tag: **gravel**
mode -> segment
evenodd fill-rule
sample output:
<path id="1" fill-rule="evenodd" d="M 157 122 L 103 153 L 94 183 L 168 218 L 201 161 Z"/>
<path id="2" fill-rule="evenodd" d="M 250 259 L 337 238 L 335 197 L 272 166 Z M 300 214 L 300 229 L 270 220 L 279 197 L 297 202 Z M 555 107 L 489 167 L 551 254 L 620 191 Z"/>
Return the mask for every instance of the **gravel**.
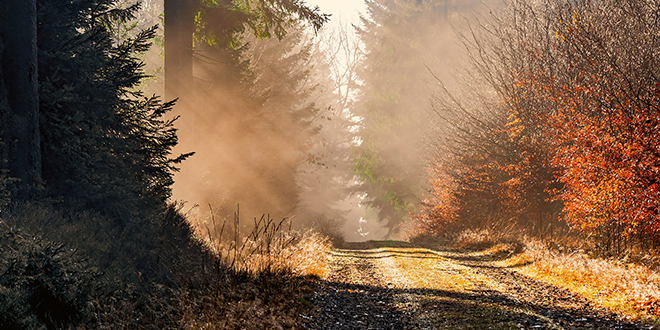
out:
<path id="1" fill-rule="evenodd" d="M 539 282 L 509 269 L 490 266 L 487 262 L 467 258 L 459 252 L 446 252 L 428 251 L 440 256 L 438 264 L 445 268 L 434 271 L 461 275 L 476 288 L 463 292 L 447 289 L 421 288 L 414 285 L 400 285 L 406 281 L 405 276 L 399 276 L 396 269 L 389 270 L 397 263 L 391 262 L 392 255 L 375 254 L 372 250 L 335 250 L 331 258 L 331 272 L 328 278 L 320 282 L 310 301 L 316 310 L 301 316 L 300 328 L 314 330 L 353 329 L 653 329 L 653 325 L 632 323 L 602 308 L 595 307 L 586 299 L 565 290 Z M 497 285 L 487 285 L 484 278 L 491 282 Z"/>
<path id="2" fill-rule="evenodd" d="M 318 307 L 316 312 L 310 315 L 301 315 L 303 321 L 301 325 L 303 329 L 323 330 L 364 329 L 405 329 L 409 328 L 406 323 L 408 317 L 394 307 L 395 300 L 394 293 L 376 272 L 372 262 L 368 259 L 349 258 L 334 256 L 330 265 L 332 272 L 328 279 L 320 284 L 310 302 Z"/>

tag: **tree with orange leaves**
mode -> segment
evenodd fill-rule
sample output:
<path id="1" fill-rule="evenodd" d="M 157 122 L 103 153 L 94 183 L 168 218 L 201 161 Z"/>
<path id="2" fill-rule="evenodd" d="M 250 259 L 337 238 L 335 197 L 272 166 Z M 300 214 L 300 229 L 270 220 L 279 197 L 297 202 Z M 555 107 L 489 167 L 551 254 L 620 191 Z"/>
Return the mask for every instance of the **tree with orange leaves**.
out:
<path id="1" fill-rule="evenodd" d="M 444 199 L 444 203 L 457 203 L 456 222 L 469 222 L 475 205 L 490 205 L 490 212 L 499 222 L 530 226 L 534 212 L 545 213 L 550 220 L 556 217 L 556 210 L 561 207 L 561 218 L 574 230 L 588 237 L 605 250 L 620 253 L 635 243 L 643 247 L 660 243 L 660 148 L 657 143 L 660 137 L 660 73 L 658 40 L 660 36 L 660 1 L 635 2 L 601 1 L 571 2 L 556 0 L 534 2 L 518 1 L 509 8 L 508 15 L 498 16 L 465 39 L 476 71 L 493 96 L 491 101 L 470 106 L 448 94 L 441 98 L 439 116 L 451 131 L 442 138 L 451 152 L 470 156 L 454 158 L 450 167 L 446 156 L 438 168 L 452 168 L 454 186 L 453 199 Z M 480 184 L 480 192 L 490 191 L 480 196 L 474 193 Z M 431 195 L 440 200 L 442 195 L 432 191 Z"/>

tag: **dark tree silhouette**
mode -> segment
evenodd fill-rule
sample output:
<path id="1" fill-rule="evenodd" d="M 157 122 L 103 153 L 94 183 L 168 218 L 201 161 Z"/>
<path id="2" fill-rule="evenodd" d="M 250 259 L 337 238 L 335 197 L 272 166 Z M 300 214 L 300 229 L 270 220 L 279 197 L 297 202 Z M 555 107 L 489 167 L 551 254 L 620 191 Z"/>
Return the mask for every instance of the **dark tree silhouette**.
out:
<path id="1" fill-rule="evenodd" d="M 0 120 L 2 126 L 4 145 L 2 159 L 7 160 L 7 165 L 10 176 L 16 179 L 14 198 L 18 200 L 28 200 L 34 197 L 40 184 L 41 159 L 39 137 L 38 104 L 39 106 L 37 71 L 37 36 L 36 13 L 36 0 L 3 0 L 0 4 L 0 40 L 2 44 L 0 78 L 5 90 L 0 90 L 0 96 L 6 97 L 6 109 L 0 113 Z"/>
<path id="2" fill-rule="evenodd" d="M 164 36 L 165 40 L 165 95 L 166 99 L 173 99 L 178 98 L 185 93 L 181 88 L 186 88 L 191 86 L 192 79 L 193 55 L 193 33 L 195 29 L 194 20 L 194 16 L 199 7 L 199 1 L 195 0 L 164 0 L 165 28 Z"/>
<path id="3" fill-rule="evenodd" d="M 329 19 L 329 15 L 321 14 L 318 7 L 312 8 L 307 7 L 302 0 L 259 0 L 255 6 L 228 0 L 222 0 L 211 6 L 199 0 L 165 0 L 165 99 L 182 98 L 186 102 L 186 91 L 193 87 L 193 33 L 208 35 L 207 39 L 213 39 L 217 45 L 225 45 L 233 40 L 239 32 L 243 31 L 247 28 L 251 29 L 257 37 L 264 38 L 274 35 L 281 39 L 286 33 L 286 28 L 290 26 L 293 17 L 309 22 L 317 30 Z M 197 16 L 201 21 L 194 22 Z"/>

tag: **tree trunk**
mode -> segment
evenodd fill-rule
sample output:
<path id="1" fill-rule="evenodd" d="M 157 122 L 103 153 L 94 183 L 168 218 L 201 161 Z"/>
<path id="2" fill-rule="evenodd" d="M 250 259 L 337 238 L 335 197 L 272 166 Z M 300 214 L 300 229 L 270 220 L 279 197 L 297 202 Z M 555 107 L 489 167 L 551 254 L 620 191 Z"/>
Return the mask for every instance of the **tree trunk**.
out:
<path id="1" fill-rule="evenodd" d="M 164 0 L 165 28 L 164 34 L 165 40 L 165 96 L 166 100 L 178 98 L 186 98 L 192 87 L 193 49 L 194 18 L 196 6 L 195 5 L 195 0 Z"/>
<path id="2" fill-rule="evenodd" d="M 4 86 L 6 98 L 7 109 L 1 114 L 4 148 L 9 176 L 18 179 L 13 198 L 17 200 L 28 200 L 33 199 L 41 183 L 41 162 L 38 109 L 39 103 L 38 98 L 37 59 L 36 0 L 0 0 L 0 40 L 4 46 L 0 57 L 0 65 Z"/>

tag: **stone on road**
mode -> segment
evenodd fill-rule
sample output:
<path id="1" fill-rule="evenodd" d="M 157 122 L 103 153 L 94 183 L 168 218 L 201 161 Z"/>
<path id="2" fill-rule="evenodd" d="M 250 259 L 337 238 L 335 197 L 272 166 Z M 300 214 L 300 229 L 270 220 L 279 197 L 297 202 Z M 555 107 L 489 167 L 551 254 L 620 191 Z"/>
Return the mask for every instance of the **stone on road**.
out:
<path id="1" fill-rule="evenodd" d="M 467 253 L 446 250 L 441 251 L 411 246 L 407 242 L 387 241 L 346 244 L 345 248 L 333 250 L 330 257 L 330 274 L 319 285 L 311 302 L 317 308 L 311 315 L 302 315 L 302 329 L 324 330 L 345 329 L 647 329 L 651 327 L 622 321 L 612 313 L 590 306 L 589 302 L 569 292 L 534 280 L 510 270 L 494 266 L 486 261 L 471 258 Z"/>

